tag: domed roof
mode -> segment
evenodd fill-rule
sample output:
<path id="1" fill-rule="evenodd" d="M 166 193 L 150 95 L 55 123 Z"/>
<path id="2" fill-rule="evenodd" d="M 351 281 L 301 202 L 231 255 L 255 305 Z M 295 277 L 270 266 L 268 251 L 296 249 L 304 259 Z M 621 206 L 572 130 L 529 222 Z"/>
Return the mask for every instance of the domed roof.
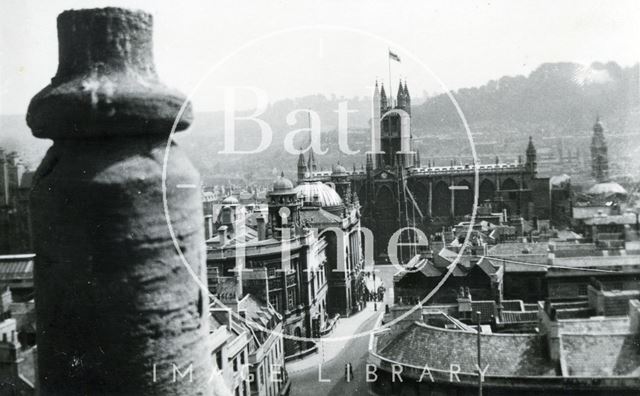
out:
<path id="1" fill-rule="evenodd" d="M 297 186 L 296 190 L 303 198 L 305 202 L 316 202 L 323 207 L 334 207 L 343 205 L 343 201 L 337 192 L 329 186 L 319 181 L 317 182 L 306 182 Z"/>
<path id="2" fill-rule="evenodd" d="M 238 199 L 231 195 L 223 199 L 221 203 L 224 205 L 235 205 L 239 204 L 239 203 Z"/>
<path id="3" fill-rule="evenodd" d="M 595 195 L 607 195 L 621 194 L 626 195 L 627 191 L 619 184 L 615 182 L 602 182 L 604 183 L 599 183 L 591 187 L 587 192 L 588 194 Z"/>
<path id="4" fill-rule="evenodd" d="M 280 177 L 279 176 L 273 184 L 273 191 L 276 192 L 281 192 L 294 189 L 293 188 L 293 183 L 288 179 L 284 177 L 284 173 L 282 173 Z"/>
<path id="5" fill-rule="evenodd" d="M 346 168 L 339 164 L 338 164 L 334 166 L 332 171 L 332 175 L 342 175 L 346 174 Z"/>
<path id="6" fill-rule="evenodd" d="M 549 181 L 550 185 L 553 187 L 557 187 L 561 186 L 566 183 L 570 183 L 571 179 L 569 175 L 565 174 L 561 174 L 561 175 L 552 176 Z"/>

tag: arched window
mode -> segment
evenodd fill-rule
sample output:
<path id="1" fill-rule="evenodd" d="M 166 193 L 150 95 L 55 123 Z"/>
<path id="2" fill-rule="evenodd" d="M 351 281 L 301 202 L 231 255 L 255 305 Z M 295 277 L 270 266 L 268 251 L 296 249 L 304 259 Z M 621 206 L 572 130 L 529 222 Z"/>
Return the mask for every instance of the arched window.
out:
<path id="1" fill-rule="evenodd" d="M 458 189 L 454 190 L 455 197 L 454 202 L 455 207 L 454 210 L 456 216 L 469 215 L 472 213 L 472 209 L 474 200 L 474 192 L 473 188 L 469 182 L 464 180 L 457 184 L 457 187 L 465 188 L 467 189 Z"/>
<path id="2" fill-rule="evenodd" d="M 479 189 L 479 194 L 478 205 L 488 200 L 493 200 L 495 191 L 495 186 L 493 182 L 488 179 L 484 179 L 480 184 Z"/>
<path id="3" fill-rule="evenodd" d="M 434 217 L 444 217 L 450 215 L 451 203 L 450 192 L 449 187 L 447 183 L 443 181 L 438 181 L 433 187 L 432 193 L 433 191 L 432 209 Z"/>

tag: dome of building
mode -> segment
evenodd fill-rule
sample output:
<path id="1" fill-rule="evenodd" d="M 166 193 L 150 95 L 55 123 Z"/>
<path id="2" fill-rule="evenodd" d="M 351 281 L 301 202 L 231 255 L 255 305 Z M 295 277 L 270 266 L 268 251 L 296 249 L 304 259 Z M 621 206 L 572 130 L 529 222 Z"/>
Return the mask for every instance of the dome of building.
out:
<path id="1" fill-rule="evenodd" d="M 619 184 L 615 182 L 602 182 L 604 183 L 599 183 L 591 187 L 587 192 L 588 194 L 593 195 L 602 195 L 609 196 L 617 194 L 627 195 L 627 191 Z"/>
<path id="2" fill-rule="evenodd" d="M 293 188 L 293 183 L 288 179 L 284 177 L 284 174 L 280 174 L 282 175 L 274 182 L 273 187 L 273 191 L 276 192 L 281 192 L 294 189 Z"/>
<path id="3" fill-rule="evenodd" d="M 347 173 L 346 168 L 339 164 L 338 164 L 334 166 L 332 171 L 332 175 L 344 175 Z"/>
<path id="4" fill-rule="evenodd" d="M 225 198 L 224 198 L 221 203 L 224 205 L 235 205 L 239 204 L 239 203 L 238 199 L 233 196 L 229 196 Z"/>
<path id="5" fill-rule="evenodd" d="M 335 207 L 343 205 L 343 201 L 337 192 L 329 186 L 321 182 L 307 182 L 297 186 L 296 190 L 303 198 L 304 202 L 309 202 L 316 203 L 324 208 L 331 207 Z"/>

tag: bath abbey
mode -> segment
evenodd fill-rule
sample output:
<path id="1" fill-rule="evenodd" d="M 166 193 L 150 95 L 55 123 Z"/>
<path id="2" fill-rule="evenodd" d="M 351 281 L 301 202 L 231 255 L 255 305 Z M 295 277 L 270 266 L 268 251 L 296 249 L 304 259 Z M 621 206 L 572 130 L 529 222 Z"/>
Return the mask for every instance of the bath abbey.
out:
<path id="1" fill-rule="evenodd" d="M 473 211 L 476 167 L 472 162 L 465 165 L 436 166 L 430 161 L 421 161 L 420 153 L 413 149 L 411 125 L 411 98 L 407 84 L 400 82 L 396 98 L 386 93 L 383 85 L 376 84 L 373 96 L 373 151 L 367 154 L 366 165 L 364 169 L 350 171 L 338 163 L 329 171 L 320 170 L 312 150 L 306 158 L 301 154 L 298 160 L 298 184 L 322 182 L 331 184 L 345 201 L 359 200 L 361 206 L 362 224 L 373 232 L 375 253 L 377 258 L 386 256 L 389 240 L 395 232 L 405 227 L 414 227 L 423 231 L 428 235 L 447 226 L 469 220 Z M 532 138 L 523 143 L 525 161 L 521 156 L 517 163 L 501 163 L 498 158 L 491 164 L 477 164 L 478 214 L 487 215 L 498 213 L 510 219 L 540 220 L 549 219 L 551 204 L 550 199 L 549 178 L 537 177 L 536 150 Z"/>

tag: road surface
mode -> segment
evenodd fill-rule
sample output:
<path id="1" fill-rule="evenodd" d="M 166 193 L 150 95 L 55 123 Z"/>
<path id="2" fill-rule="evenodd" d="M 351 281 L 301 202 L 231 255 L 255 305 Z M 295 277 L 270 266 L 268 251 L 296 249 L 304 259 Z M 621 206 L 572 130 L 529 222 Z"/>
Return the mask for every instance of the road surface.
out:
<path id="1" fill-rule="evenodd" d="M 369 336 L 362 336 L 350 340 L 343 351 L 333 359 L 318 367 L 289 374 L 292 382 L 290 396 L 331 396 L 335 395 L 346 396 L 353 396 L 368 395 L 368 389 L 366 381 L 366 363 L 368 351 Z M 393 274 L 398 270 L 391 266 L 375 266 L 379 270 L 378 275 L 382 278 L 387 290 L 385 294 L 385 303 L 391 304 L 393 293 L 391 289 L 393 282 Z M 357 329 L 355 333 L 361 333 L 373 329 L 378 315 L 367 318 Z M 345 366 L 348 362 L 353 365 L 353 377 L 349 383 L 345 380 Z M 377 305 L 381 313 L 384 308 L 384 303 Z"/>

